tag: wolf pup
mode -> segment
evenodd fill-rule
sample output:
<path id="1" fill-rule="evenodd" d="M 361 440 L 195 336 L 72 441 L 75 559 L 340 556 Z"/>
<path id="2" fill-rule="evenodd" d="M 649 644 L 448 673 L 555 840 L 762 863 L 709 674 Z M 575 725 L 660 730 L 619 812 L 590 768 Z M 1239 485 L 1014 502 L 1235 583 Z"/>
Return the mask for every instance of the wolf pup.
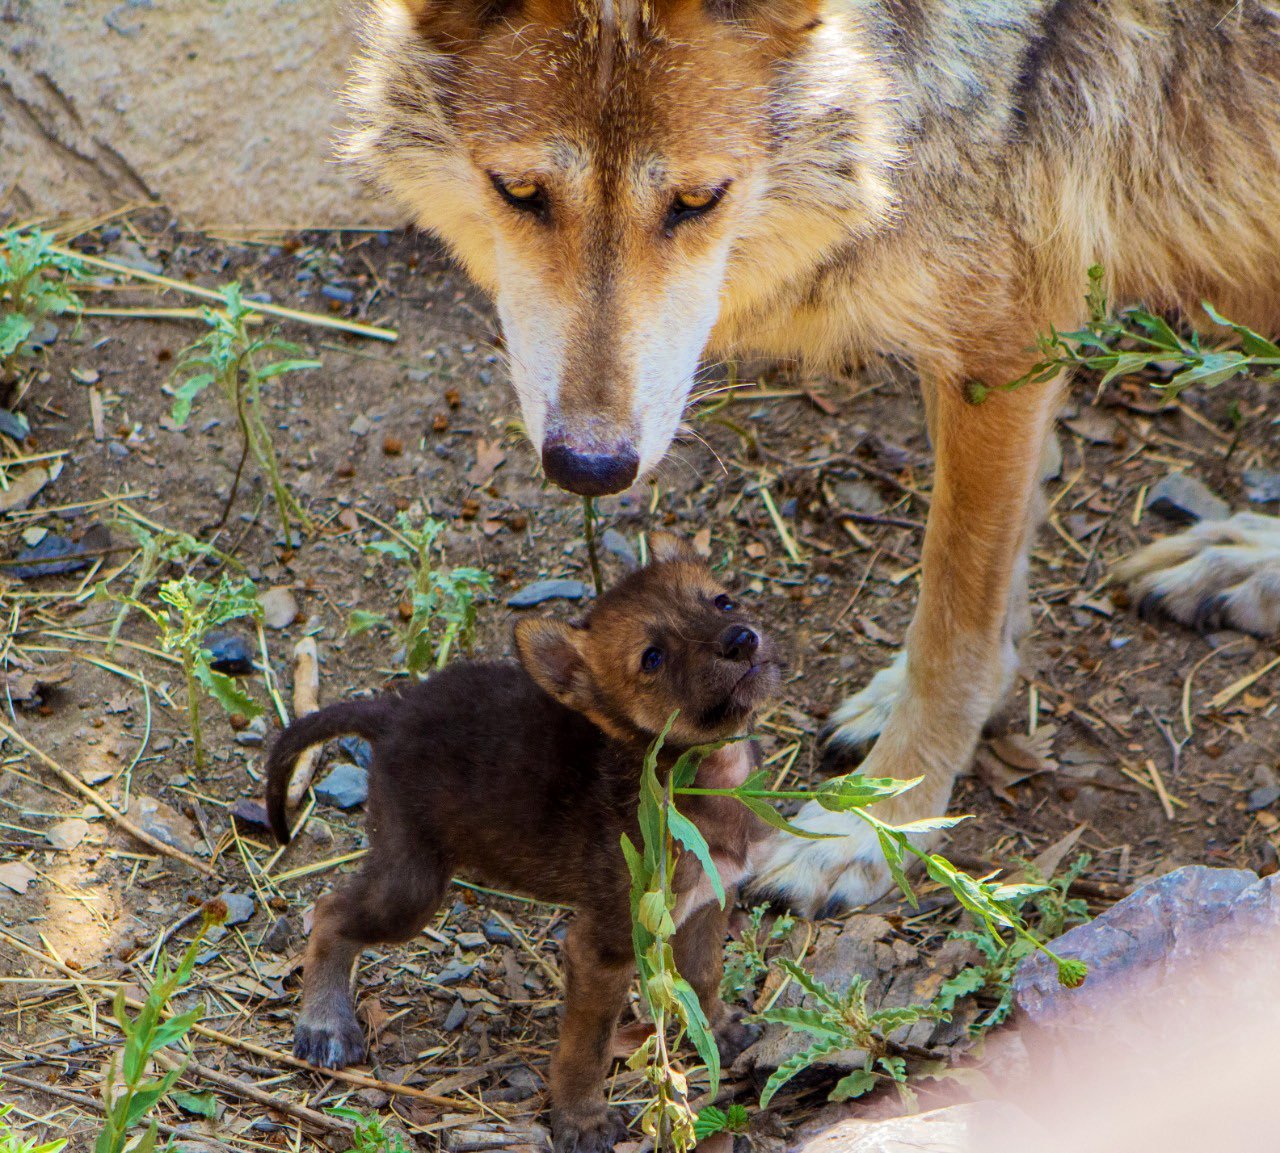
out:
<path id="1" fill-rule="evenodd" d="M 680 713 L 663 749 L 663 770 L 687 747 L 743 734 L 780 685 L 780 667 L 771 644 L 685 542 L 663 533 L 651 537 L 652 564 L 627 576 L 599 599 L 579 624 L 537 618 L 519 621 L 515 635 L 520 664 L 459 661 L 398 695 L 332 705 L 290 724 L 270 752 L 266 804 L 278 840 L 290 839 L 284 801 L 296 758 L 311 745 L 344 733 L 358 733 L 373 743 L 368 810 L 369 855 L 352 881 L 318 903 L 304 964 L 303 1006 L 295 1031 L 295 1056 L 333 1068 L 363 1059 L 366 1044 L 349 991 L 353 965 L 365 945 L 408 941 L 428 923 L 455 873 L 578 910 L 563 947 L 566 1007 L 550 1079 L 555 1148 L 566 1153 L 608 1149 L 624 1129 L 607 1111 L 604 1090 L 612 1034 L 633 976 L 628 872 L 619 845 L 623 832 L 640 842 L 636 814 L 643 755 L 675 709 Z M 697 858 L 684 854 L 675 870 L 677 967 L 693 986 L 723 1048 L 740 1048 L 747 1034 L 718 998 L 728 910 L 718 907 Z M 687 797 L 682 807 L 706 837 L 728 890 L 744 876 L 759 826 L 747 809 L 725 798 Z M 707 756 L 697 774 L 700 787 L 733 787 L 755 766 L 754 744 L 736 743 Z"/>
<path id="2" fill-rule="evenodd" d="M 1201 315 L 1200 300 L 1264 332 L 1280 331 L 1280 6 L 1272 0 L 367 0 L 365 47 L 350 94 L 356 121 L 346 152 L 447 246 L 494 299 L 526 428 L 552 482 L 579 494 L 619 492 L 660 462 L 676 434 L 700 360 L 760 355 L 825 367 L 883 352 L 915 363 L 936 458 L 918 607 L 899 658 L 832 713 L 833 749 L 875 743 L 864 771 L 923 782 L 881 811 L 899 821 L 942 812 L 987 720 L 1015 679 L 1017 642 L 1029 625 L 1025 594 L 1030 544 L 1040 518 L 1040 461 L 1064 387 L 1055 379 L 1000 392 L 1037 362 L 1036 335 L 1083 326 L 1088 266 L 1102 264 L 1110 300 Z M 1139 598 L 1191 623 L 1205 607 L 1221 623 L 1264 633 L 1280 630 L 1280 520 L 1237 516 L 1224 531 L 1194 533 L 1123 571 Z M 778 838 L 759 880 L 803 911 L 873 899 L 892 883 L 874 834 L 856 819 L 807 806 L 799 821 L 837 839 Z"/>

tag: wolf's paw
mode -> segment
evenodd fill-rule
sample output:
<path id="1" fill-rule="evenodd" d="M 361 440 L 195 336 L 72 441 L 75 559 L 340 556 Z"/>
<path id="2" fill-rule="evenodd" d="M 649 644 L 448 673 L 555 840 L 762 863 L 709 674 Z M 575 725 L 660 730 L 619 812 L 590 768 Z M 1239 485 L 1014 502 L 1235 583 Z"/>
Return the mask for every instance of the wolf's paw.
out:
<path id="1" fill-rule="evenodd" d="M 865 688 L 845 699 L 832 714 L 823 733 L 829 759 L 845 761 L 850 757 L 866 751 L 883 729 L 893 708 L 906 689 L 907 667 L 906 651 L 898 651 L 892 663 L 875 674 Z"/>
<path id="2" fill-rule="evenodd" d="M 1199 629 L 1230 627 L 1264 637 L 1280 633 L 1280 518 L 1240 512 L 1225 521 L 1202 522 L 1181 533 L 1147 545 L 1116 565 L 1111 579 L 1128 586 L 1140 615 L 1165 614 L 1185 625 Z"/>
<path id="3" fill-rule="evenodd" d="M 346 1013 L 335 1012 L 326 1017 L 317 1016 L 310 1020 L 303 1018 L 296 1024 L 293 1051 L 294 1056 L 317 1066 L 335 1069 L 363 1062 L 366 1052 L 366 1043 L 363 1030 L 352 1012 L 348 1009 Z"/>
<path id="4" fill-rule="evenodd" d="M 615 1111 L 602 1109 L 597 1112 L 593 1110 L 590 1115 L 581 1116 L 569 1111 L 553 1111 L 552 1119 L 553 1147 L 554 1153 L 608 1153 L 627 1133 L 627 1127 L 620 1114 Z"/>
<path id="5" fill-rule="evenodd" d="M 832 812 L 812 802 L 806 803 L 792 821 L 809 831 L 839 835 L 825 839 L 805 839 L 783 831 L 774 832 L 766 847 L 767 853 L 749 886 L 749 899 L 766 899 L 808 918 L 830 916 L 877 900 L 893 887 L 893 881 L 873 830 L 853 814 Z"/>

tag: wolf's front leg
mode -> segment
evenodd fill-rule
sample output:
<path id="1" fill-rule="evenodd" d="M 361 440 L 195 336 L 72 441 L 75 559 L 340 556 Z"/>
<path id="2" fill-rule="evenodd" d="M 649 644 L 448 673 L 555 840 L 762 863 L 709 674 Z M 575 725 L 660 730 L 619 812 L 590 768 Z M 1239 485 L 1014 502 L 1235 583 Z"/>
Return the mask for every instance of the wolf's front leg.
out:
<path id="1" fill-rule="evenodd" d="M 1056 381 L 991 395 L 979 405 L 966 402 L 960 382 L 937 388 L 930 414 L 938 468 L 923 551 L 922 590 L 903 656 L 836 712 L 831 740 L 834 745 L 861 743 L 880 732 L 861 771 L 873 777 L 923 778 L 914 789 L 875 808 L 876 816 L 893 824 L 944 813 L 956 774 L 969 762 L 983 725 L 1008 688 L 1016 668 L 1014 595 L 1025 574 L 1025 559 L 1037 504 L 1041 454 L 1059 398 Z M 812 841 L 778 833 L 753 883 L 754 892 L 774 898 L 807 915 L 866 903 L 886 893 L 892 882 L 873 832 L 854 815 L 830 813 L 811 802 L 800 811 L 797 824 L 833 837 Z M 983 380 L 1015 379 L 1021 371 L 1008 368 Z"/>

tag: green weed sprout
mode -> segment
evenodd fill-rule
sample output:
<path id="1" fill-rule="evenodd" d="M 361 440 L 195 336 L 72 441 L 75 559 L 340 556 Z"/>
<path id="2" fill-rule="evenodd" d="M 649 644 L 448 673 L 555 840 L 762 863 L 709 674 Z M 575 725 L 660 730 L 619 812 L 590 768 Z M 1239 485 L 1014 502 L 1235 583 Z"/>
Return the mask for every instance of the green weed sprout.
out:
<path id="1" fill-rule="evenodd" d="M 1210 389 L 1238 376 L 1259 373 L 1259 379 L 1272 384 L 1280 379 L 1280 346 L 1250 328 L 1221 316 L 1210 303 L 1200 304 L 1211 322 L 1233 332 L 1240 347 L 1204 347 L 1197 333 L 1182 337 L 1161 317 L 1139 307 L 1112 314 L 1104 289 L 1105 270 L 1097 264 L 1088 270 L 1089 286 L 1086 298 L 1091 318 L 1083 329 L 1066 333 L 1053 329 L 1036 340 L 1041 358 L 1024 376 L 1007 385 L 996 386 L 998 391 L 1008 391 L 1025 385 L 1046 382 L 1064 370 L 1079 367 L 1102 373 L 1099 391 L 1116 378 L 1158 369 L 1164 374 L 1171 364 L 1179 369 L 1170 378 L 1150 382 L 1170 402 L 1193 383 Z M 978 404 L 994 389 L 985 383 L 970 382 L 969 399 Z"/>
<path id="2" fill-rule="evenodd" d="M 119 634 L 128 614 L 167 564 L 186 564 L 201 558 L 209 558 L 240 567 L 234 559 L 212 546 L 200 541 L 186 532 L 148 525 L 136 519 L 121 519 L 114 522 L 133 537 L 138 546 L 138 561 L 130 591 L 121 600 L 121 606 L 112 624 L 106 649 L 108 657 L 113 653 Z"/>
<path id="3" fill-rule="evenodd" d="M 381 1119 L 376 1116 L 368 1116 L 356 1109 L 343 1106 L 337 1106 L 326 1110 L 332 1115 L 351 1122 L 353 1126 L 350 1149 L 346 1153 L 407 1153 L 399 1135 L 386 1133 Z"/>
<path id="4" fill-rule="evenodd" d="M 130 1130 L 147 1116 L 171 1091 L 183 1072 L 185 1061 L 157 1077 L 150 1070 L 152 1058 L 162 1050 L 179 1042 L 204 1013 L 203 1005 L 165 1019 L 161 1018 L 170 1000 L 190 978 L 203 937 L 210 928 L 226 919 L 226 906 L 216 899 L 206 904 L 201 925 L 175 970 L 169 970 L 162 961 L 144 1004 L 135 1017 L 128 1014 L 123 986 L 115 994 L 113 1013 L 126 1039 L 118 1067 L 114 1059 L 108 1067 L 102 1095 L 108 1111 L 105 1122 L 94 1147 L 94 1153 L 123 1153 L 127 1145 L 132 1153 L 155 1153 L 158 1126 L 153 1118 L 144 1135 L 130 1145 Z"/>
<path id="5" fill-rule="evenodd" d="M 478 600 L 492 587 L 492 577 L 482 570 L 464 566 L 447 570 L 435 568 L 433 557 L 439 537 L 446 527 L 445 522 L 426 517 L 418 529 L 406 513 L 397 515 L 397 533 L 392 539 L 371 542 L 364 547 L 369 555 L 390 557 L 408 566 L 411 578 L 405 591 L 408 614 L 398 631 L 404 646 L 406 668 L 414 677 L 446 664 L 455 646 L 470 650 L 474 647 Z M 388 623 L 386 615 L 360 610 L 351 614 L 349 630 L 353 636 Z"/>
<path id="6" fill-rule="evenodd" d="M 201 722 L 201 687 L 227 711 L 255 718 L 263 709 L 238 687 L 234 679 L 213 669 L 203 641 L 208 632 L 232 620 L 248 617 L 261 620 L 262 611 L 252 580 L 234 583 L 224 574 L 217 585 L 187 575 L 162 583 L 157 594 L 166 607 L 153 608 L 142 600 L 129 597 L 112 597 L 143 613 L 159 631 L 163 651 L 177 654 L 181 661 L 187 690 L 187 702 L 197 770 L 204 769 L 205 761 Z"/>
<path id="7" fill-rule="evenodd" d="M 984 1017 L 971 1025 L 970 1032 L 976 1035 L 1005 1021 L 1012 1009 L 1012 979 L 1019 962 L 1034 950 L 1029 941 L 1021 937 L 1005 940 L 983 932 L 954 931 L 950 938 L 967 941 L 977 949 L 982 959 L 978 964 L 969 965 L 943 983 L 934 1004 L 948 1011 L 965 996 L 982 994 L 995 999 L 995 1005 Z M 1028 931 L 1041 942 L 1053 940 L 1072 927 L 1090 920 L 1087 903 L 1081 899 L 1068 897 L 1069 888 L 1091 861 L 1088 853 L 1081 853 L 1066 871 L 1054 878 L 1039 878 L 1030 867 L 1026 870 L 1033 881 L 1042 881 L 1044 886 L 1040 891 L 1011 903 L 1021 913 L 1029 901 L 1036 916 L 1027 918 Z"/>
<path id="8" fill-rule="evenodd" d="M 767 951 L 770 946 L 781 944 L 789 938 L 795 927 L 795 919 L 789 915 L 779 916 L 767 930 L 762 923 L 769 910 L 767 905 L 759 905 L 751 910 L 749 921 L 738 938 L 726 944 L 724 971 L 721 983 L 721 996 L 728 1002 L 740 1001 L 748 1004 L 754 999 L 758 982 L 769 970 Z"/>
<path id="9" fill-rule="evenodd" d="M 1018 909 L 1025 900 L 1047 890 L 1044 884 L 1001 884 L 967 875 L 940 855 L 918 848 L 911 837 L 955 826 L 966 817 L 938 817 L 892 826 L 867 811 L 872 804 L 904 794 L 920 781 L 865 777 L 856 773 L 830 779 L 816 790 L 775 790 L 765 787 L 768 773 L 762 769 L 735 788 L 700 788 L 693 784 L 701 759 L 730 741 L 695 747 L 679 755 L 663 783 L 657 773 L 659 754 L 677 716 L 674 712 L 647 752 L 642 768 L 638 814 L 641 847 L 624 834 L 622 848 L 630 876 L 634 949 L 643 997 L 654 1023 L 654 1032 L 627 1062 L 630 1068 L 642 1071 L 651 1091 L 639 1121 L 658 1151 L 684 1153 L 696 1143 L 698 1119 L 688 1103 L 688 1075 L 675 1065 L 671 1052 L 687 1034 L 706 1069 L 713 1098 L 718 1090 L 720 1070 L 717 1046 L 695 993 L 676 969 L 671 943 L 676 896 L 671 887 L 677 843 L 698 858 L 721 905 L 727 897 L 708 845 L 694 823 L 679 811 L 676 800 L 683 796 L 718 796 L 736 799 L 772 827 L 807 838 L 826 837 L 794 825 L 772 806 L 777 801 L 814 801 L 830 811 L 851 813 L 873 828 L 893 878 L 914 908 L 918 902 L 905 870 L 908 855 L 918 858 L 930 878 L 946 889 L 997 942 L 1007 930 L 1028 951 L 1041 950 L 1056 964 L 1060 982 L 1069 988 L 1083 984 L 1088 970 L 1081 961 L 1059 957 L 1020 917 Z M 941 1019 L 946 1010 L 938 1003 L 868 1010 L 866 983 L 856 981 L 841 994 L 828 988 L 790 960 L 779 963 L 818 1002 L 816 1009 L 772 1009 L 762 1016 L 812 1033 L 816 1043 L 779 1069 L 767 1084 L 760 1104 L 764 1108 L 781 1085 L 828 1053 L 859 1047 L 869 1054 L 866 1063 L 835 1087 L 841 1099 L 858 1096 L 886 1077 L 907 1093 L 905 1061 L 891 1051 L 890 1034 L 920 1019 Z M 718 1109 L 704 1121 L 713 1133 L 720 1122 Z"/>
<path id="10" fill-rule="evenodd" d="M 64 1138 L 42 1143 L 38 1143 L 35 1137 L 24 1137 L 21 1132 L 13 1128 L 5 1119 L 13 1109 L 13 1105 L 0 1105 L 0 1153 L 60 1153 L 69 1141 Z"/>
<path id="11" fill-rule="evenodd" d="M 319 360 L 305 359 L 300 345 L 280 339 L 274 327 L 265 336 L 255 337 L 249 331 L 249 320 L 255 315 L 251 304 L 244 301 L 240 285 L 232 284 L 222 289 L 223 308 L 201 310 L 211 332 L 185 350 L 177 364 L 169 390 L 174 397 L 171 416 L 178 426 L 186 425 L 195 399 L 211 385 L 216 383 L 236 415 L 242 438 L 242 452 L 222 516 L 225 523 L 235 497 L 247 456 L 252 455 L 260 470 L 270 479 L 287 546 L 292 543 L 291 526 L 295 521 L 307 534 L 315 529 L 312 520 L 283 480 L 262 398 L 262 384 L 283 374 L 321 367 Z"/>
<path id="12" fill-rule="evenodd" d="M 80 311 L 81 302 L 69 283 L 87 278 L 88 274 L 81 262 L 72 257 L 54 251 L 52 234 L 37 230 L 8 229 L 0 233 L 0 382 L 11 379 L 37 322 L 44 317 Z"/>

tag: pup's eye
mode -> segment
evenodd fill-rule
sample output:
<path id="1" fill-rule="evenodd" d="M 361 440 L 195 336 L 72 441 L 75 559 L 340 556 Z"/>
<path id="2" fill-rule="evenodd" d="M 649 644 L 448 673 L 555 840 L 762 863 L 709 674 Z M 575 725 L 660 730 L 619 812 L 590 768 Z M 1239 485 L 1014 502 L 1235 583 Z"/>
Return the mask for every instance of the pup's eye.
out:
<path id="1" fill-rule="evenodd" d="M 495 174 L 490 173 L 490 179 L 495 188 L 506 201 L 515 207 L 524 211 L 539 212 L 545 208 L 545 197 L 540 186 L 532 181 L 522 180 L 507 181 Z"/>
<path id="2" fill-rule="evenodd" d="M 668 211 L 665 223 L 666 229 L 670 230 L 683 222 L 710 212 L 719 204 L 729 186 L 728 182 L 715 188 L 695 190 L 679 193 L 675 197 Z"/>
<path id="3" fill-rule="evenodd" d="M 715 599 L 714 604 L 721 612 L 733 612 L 737 606 L 734 601 L 726 594 L 720 594 Z"/>
<path id="4" fill-rule="evenodd" d="M 651 673 L 657 670 L 662 664 L 664 657 L 663 651 L 656 647 L 648 647 L 642 655 L 641 662 L 642 670 L 647 673 Z"/>

